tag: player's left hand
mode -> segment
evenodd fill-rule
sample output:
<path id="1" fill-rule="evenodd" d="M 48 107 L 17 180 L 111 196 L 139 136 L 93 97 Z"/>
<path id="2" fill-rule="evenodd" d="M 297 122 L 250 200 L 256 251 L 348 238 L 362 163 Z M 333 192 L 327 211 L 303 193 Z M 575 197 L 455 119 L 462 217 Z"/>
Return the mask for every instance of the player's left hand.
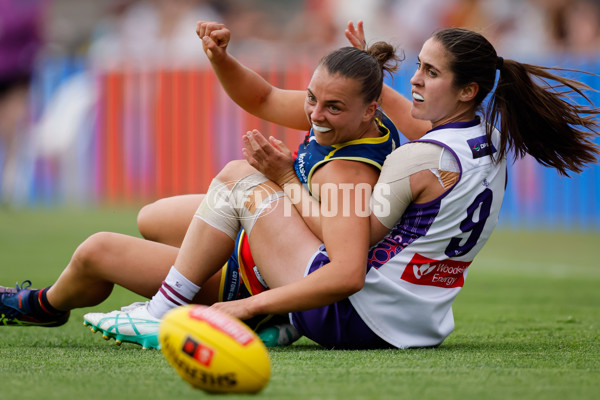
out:
<path id="1" fill-rule="evenodd" d="M 279 185 L 282 186 L 295 176 L 295 172 L 293 166 L 293 157 L 291 151 L 287 148 L 283 142 L 271 136 L 268 141 L 257 129 L 246 133 L 243 137 L 244 148 L 242 150 L 244 156 L 250 165 L 255 168 L 268 178 Z"/>

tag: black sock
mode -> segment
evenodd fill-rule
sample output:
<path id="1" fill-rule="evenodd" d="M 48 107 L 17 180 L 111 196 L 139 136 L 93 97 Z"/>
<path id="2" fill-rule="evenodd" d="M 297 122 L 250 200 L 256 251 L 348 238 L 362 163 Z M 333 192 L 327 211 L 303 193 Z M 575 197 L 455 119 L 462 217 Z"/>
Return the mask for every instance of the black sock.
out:
<path id="1" fill-rule="evenodd" d="M 47 287 L 42 289 L 36 290 L 31 292 L 29 296 L 29 303 L 34 314 L 39 315 L 54 316 L 64 314 L 65 312 L 58 310 L 51 305 L 48 301 L 47 296 L 47 292 L 50 287 Z"/>

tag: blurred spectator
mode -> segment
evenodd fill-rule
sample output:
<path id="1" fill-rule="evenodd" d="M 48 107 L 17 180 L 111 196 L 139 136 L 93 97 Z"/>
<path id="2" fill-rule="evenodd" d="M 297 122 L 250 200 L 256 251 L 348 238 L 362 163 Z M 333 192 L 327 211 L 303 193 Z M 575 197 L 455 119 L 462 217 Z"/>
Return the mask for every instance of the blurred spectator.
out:
<path id="1" fill-rule="evenodd" d="M 445 19 L 450 11 L 459 7 L 460 0 L 448 0 L 444 1 L 432 0 L 411 1 L 409 0 L 386 0 L 383 4 L 379 14 L 375 19 L 373 23 L 378 25 L 379 32 L 377 34 L 380 40 L 390 40 L 401 47 L 406 52 L 411 54 L 411 58 L 420 51 L 422 45 L 431 35 L 435 31 L 445 26 L 447 22 Z M 385 31 L 381 30 L 385 27 Z"/>
<path id="2" fill-rule="evenodd" d="M 546 57 L 558 53 L 566 53 L 582 55 L 597 55 L 599 50 L 600 30 L 600 0 L 458 0 L 456 4 L 445 17 L 444 26 L 461 26 L 480 31 L 488 37 L 500 54 L 510 57 L 521 58 L 533 58 Z"/>
<path id="3" fill-rule="evenodd" d="M 89 50 L 89 56 L 94 65 L 101 66 L 127 65 L 153 67 L 189 67 L 206 62 L 200 43 L 195 34 L 195 25 L 198 20 L 222 20 L 221 16 L 208 0 L 117 0 L 112 2 L 109 16 L 98 22 Z"/>
<path id="4" fill-rule="evenodd" d="M 449 10 L 443 20 L 444 26 L 463 27 L 480 32 L 486 36 L 502 56 L 522 59 L 538 55 L 545 55 L 550 51 L 551 41 L 549 36 L 545 8 L 540 4 L 546 0 L 456 0 L 456 6 Z"/>
<path id="5" fill-rule="evenodd" d="M 565 1 L 559 2 L 558 6 L 553 9 L 553 17 L 554 27 L 553 31 L 557 49 L 580 56 L 590 56 L 597 55 L 600 49 L 600 1 L 596 0 L 575 0 L 573 1 Z"/>
<path id="6" fill-rule="evenodd" d="M 320 56 L 321 51 L 316 49 L 325 48 L 330 40 L 331 24 L 327 17 L 327 4 L 331 0 L 288 0 L 284 1 L 276 0 L 229 0 L 226 11 L 223 16 L 225 24 L 231 29 L 233 36 L 230 44 L 231 52 L 251 67 L 270 66 L 284 66 L 292 60 L 296 60 L 307 52 L 312 53 L 311 57 L 317 61 Z M 343 36 L 343 30 L 337 33 Z"/>
<path id="7" fill-rule="evenodd" d="M 29 92 L 30 84 L 35 67 L 38 53 L 42 46 L 43 38 L 43 26 L 47 1 L 41 0 L 0 0 L 0 197 L 3 203 L 12 202 L 19 194 L 18 186 L 24 182 L 19 176 L 26 169 L 29 135 Z"/>
<path id="8" fill-rule="evenodd" d="M 338 13 L 336 0 L 306 0 L 303 7 L 297 12 L 293 14 L 293 18 L 286 26 L 284 40 L 292 47 L 294 52 L 300 51 L 309 56 L 315 62 L 332 49 L 340 46 L 340 41 L 344 40 L 341 45 L 347 45 L 344 38 L 343 31 L 336 23 L 335 17 Z"/>

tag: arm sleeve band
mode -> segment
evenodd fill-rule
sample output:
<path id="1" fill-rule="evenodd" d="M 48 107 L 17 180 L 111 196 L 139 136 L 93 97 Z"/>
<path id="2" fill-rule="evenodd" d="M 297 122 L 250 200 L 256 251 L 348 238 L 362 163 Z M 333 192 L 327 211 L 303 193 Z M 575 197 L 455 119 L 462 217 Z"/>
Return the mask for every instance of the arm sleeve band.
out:
<path id="1" fill-rule="evenodd" d="M 412 191 L 410 185 L 410 175 L 423 170 L 438 170 L 440 163 L 443 147 L 432 143 L 412 142 L 401 146 L 390 154 L 386 159 L 371 199 L 371 210 L 383 225 L 390 229 L 397 223 L 406 209 L 413 200 Z"/>

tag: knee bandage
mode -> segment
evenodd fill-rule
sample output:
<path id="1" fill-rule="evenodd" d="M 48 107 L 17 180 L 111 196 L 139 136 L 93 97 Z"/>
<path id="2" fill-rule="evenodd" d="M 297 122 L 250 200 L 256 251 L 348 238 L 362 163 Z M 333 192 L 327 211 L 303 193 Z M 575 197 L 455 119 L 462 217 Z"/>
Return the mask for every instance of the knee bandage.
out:
<path id="1" fill-rule="evenodd" d="M 198 209 L 195 216 L 200 218 L 213 227 L 225 233 L 234 240 L 242 226 L 249 234 L 260 215 L 279 199 L 284 196 L 283 191 L 261 174 L 252 174 L 237 181 L 231 186 L 216 179 L 212 181 L 205 197 Z"/>

